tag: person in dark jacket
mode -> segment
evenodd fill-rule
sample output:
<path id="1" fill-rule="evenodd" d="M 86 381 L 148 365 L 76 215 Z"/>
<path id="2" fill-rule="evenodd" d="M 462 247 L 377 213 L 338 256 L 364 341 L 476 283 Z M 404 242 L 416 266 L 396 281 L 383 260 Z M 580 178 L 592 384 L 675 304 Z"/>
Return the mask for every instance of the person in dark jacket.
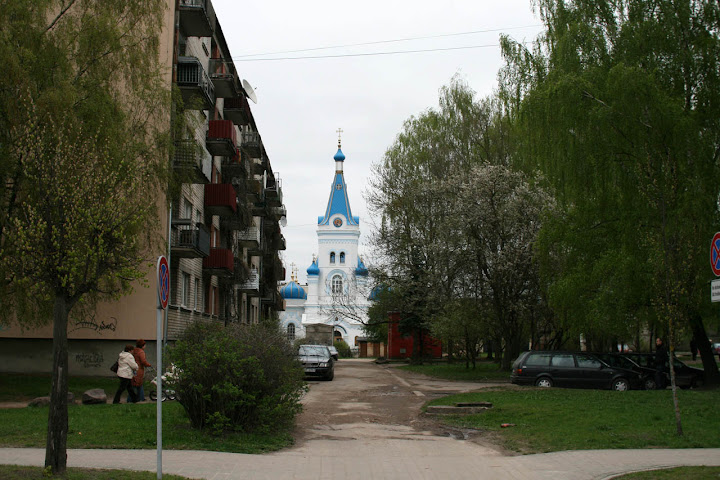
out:
<path id="1" fill-rule="evenodd" d="M 655 368 L 655 380 L 657 389 L 666 389 L 666 375 L 668 359 L 668 352 L 666 347 L 661 338 L 657 338 L 656 341 Z"/>

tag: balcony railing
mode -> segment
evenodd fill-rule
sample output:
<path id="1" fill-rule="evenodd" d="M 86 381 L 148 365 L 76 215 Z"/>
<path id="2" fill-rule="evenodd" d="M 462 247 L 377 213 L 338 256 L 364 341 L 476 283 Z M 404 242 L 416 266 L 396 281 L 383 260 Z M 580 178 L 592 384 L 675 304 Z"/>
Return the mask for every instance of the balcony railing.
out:
<path id="1" fill-rule="evenodd" d="M 226 119 L 232 120 L 238 126 L 250 124 L 249 123 L 252 118 L 250 107 L 244 94 L 241 93 L 237 96 L 225 99 L 223 112 Z"/>
<path id="2" fill-rule="evenodd" d="M 215 156 L 233 156 L 237 155 L 237 139 L 235 126 L 231 120 L 210 120 L 208 131 L 206 137 L 206 145 L 209 152 Z"/>
<path id="3" fill-rule="evenodd" d="M 233 61 L 217 58 L 212 58 L 209 63 L 209 75 L 214 85 L 216 98 L 231 98 L 236 97 L 242 94 L 241 88 L 238 82 L 238 78 Z"/>
<path id="4" fill-rule="evenodd" d="M 204 197 L 205 213 L 212 215 L 217 215 L 222 217 L 234 215 L 237 210 L 237 193 L 232 184 L 206 184 Z"/>
<path id="5" fill-rule="evenodd" d="M 241 132 L 241 147 L 248 152 L 251 156 L 256 158 L 260 157 L 261 153 L 261 141 L 260 136 L 258 132 Z"/>
<path id="6" fill-rule="evenodd" d="M 230 183 L 236 186 L 244 184 L 248 174 L 247 166 L 240 154 L 230 157 L 224 157 L 222 164 L 222 177 L 225 182 Z"/>
<path id="7" fill-rule="evenodd" d="M 186 36 L 203 37 L 208 37 L 212 36 L 215 28 L 216 19 L 212 4 L 210 0 L 179 0 L 180 27 Z"/>
<path id="8" fill-rule="evenodd" d="M 275 176 L 266 176 L 265 197 L 269 207 L 278 207 L 282 205 L 282 182 L 278 173 L 275 173 Z"/>
<path id="9" fill-rule="evenodd" d="M 211 178 L 212 158 L 208 152 L 193 139 L 182 139 L 175 142 L 175 146 L 173 166 L 183 183 L 188 183 L 205 184 L 209 183 Z"/>
<path id="10" fill-rule="evenodd" d="M 253 248 L 257 248 L 260 244 L 260 229 L 257 227 L 250 227 L 246 229 L 238 231 L 237 236 L 238 242 L 241 247 Z"/>
<path id="11" fill-rule="evenodd" d="M 251 294 L 259 295 L 260 287 L 260 277 L 256 269 L 252 269 L 250 273 L 249 278 L 244 282 L 237 284 L 238 290 L 244 293 Z"/>
<path id="12" fill-rule="evenodd" d="M 251 160 L 252 170 L 253 174 L 258 175 L 262 175 L 266 172 L 268 160 L 266 156 L 261 157 L 263 158 L 252 158 Z"/>
<path id="13" fill-rule="evenodd" d="M 190 109 L 208 110 L 214 108 L 215 98 L 214 87 L 200 61 L 196 57 L 178 56 L 177 73 L 177 85 L 181 91 L 185 108 Z"/>
<path id="14" fill-rule="evenodd" d="M 234 258 L 231 250 L 223 248 L 210 248 L 209 256 L 203 259 L 203 270 L 210 275 L 223 276 L 227 276 L 232 275 L 234 268 Z"/>
<path id="15" fill-rule="evenodd" d="M 190 219 L 173 219 L 172 223 L 171 238 L 171 254 L 173 258 L 198 258 L 207 257 L 210 253 L 210 236 L 206 227 L 201 222 L 193 225 Z"/>

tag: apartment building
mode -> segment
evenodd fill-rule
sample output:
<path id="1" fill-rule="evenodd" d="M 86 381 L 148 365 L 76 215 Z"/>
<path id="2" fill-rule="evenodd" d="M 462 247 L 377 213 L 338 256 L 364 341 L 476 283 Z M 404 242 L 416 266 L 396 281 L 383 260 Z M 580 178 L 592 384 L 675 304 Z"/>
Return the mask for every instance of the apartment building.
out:
<path id="1" fill-rule="evenodd" d="M 171 270 L 171 291 L 162 340 L 172 342 L 195 320 L 228 323 L 256 323 L 285 309 L 277 284 L 286 276 L 279 252 L 286 248 L 280 225 L 285 216 L 280 175 L 273 170 L 248 100 L 252 96 L 235 67 L 218 18 L 210 0 L 167 0 L 165 27 L 161 39 L 161 60 L 167 67 L 167 80 L 181 99 L 166 113 L 178 132 L 170 161 L 180 186 L 171 190 L 173 197 L 162 203 L 157 233 L 168 243 L 156 253 L 168 257 Z M 148 343 L 148 358 L 154 364 L 156 333 L 156 282 L 154 265 L 148 269 L 146 286 L 138 284 L 131 295 L 98 306 L 96 311 L 68 324 L 70 374 L 109 374 L 109 368 L 125 344 L 143 337 Z M 0 370 L 22 372 L 49 371 L 52 364 L 52 327 L 23 330 L 15 325 L 0 325 Z"/>

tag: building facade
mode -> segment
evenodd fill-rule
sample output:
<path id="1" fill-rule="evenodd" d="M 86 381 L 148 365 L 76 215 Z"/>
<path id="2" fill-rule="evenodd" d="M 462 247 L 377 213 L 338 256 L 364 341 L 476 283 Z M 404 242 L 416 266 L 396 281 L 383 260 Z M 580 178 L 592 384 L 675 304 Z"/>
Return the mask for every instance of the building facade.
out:
<path id="1" fill-rule="evenodd" d="M 334 157 L 335 172 L 325 213 L 317 219 L 317 251 L 307 272 L 307 284 L 303 286 L 297 283 L 297 276 L 293 274 L 291 281 L 280 289 L 286 303 L 286 310 L 279 316 L 290 340 L 304 337 L 308 325 L 315 324 L 333 325 L 334 339 L 341 339 L 354 349 L 358 348 L 358 340 L 363 337 L 363 323 L 367 317 L 369 286 L 368 271 L 358 251 L 360 234 L 360 219 L 352 214 L 343 171 L 345 157 L 338 141 L 338 150 Z"/>
<path id="2" fill-rule="evenodd" d="M 286 277 L 279 252 L 286 248 L 279 223 L 285 216 L 280 176 L 273 170 L 247 98 L 254 100 L 254 93 L 236 70 L 218 18 L 210 0 L 168 0 L 164 26 L 161 36 L 161 64 L 165 66 L 167 86 L 179 94 L 164 120 L 177 132 L 170 160 L 178 185 L 173 198 L 161 199 L 158 232 L 167 247 L 148 252 L 147 285 L 138 284 L 132 294 L 114 302 L 103 303 L 87 317 L 73 320 L 68 327 L 70 374 L 106 374 L 124 345 L 143 337 L 148 343 L 148 359 L 154 364 L 155 341 L 174 341 L 192 321 L 252 323 L 275 316 L 285 308 L 277 283 Z M 12 324 L 0 326 L 0 370 L 21 372 L 49 371 L 52 364 L 52 327 L 23 330 Z M 154 262 L 158 255 L 166 255 L 171 271 L 171 292 L 161 339 L 156 338 L 156 285 Z"/>

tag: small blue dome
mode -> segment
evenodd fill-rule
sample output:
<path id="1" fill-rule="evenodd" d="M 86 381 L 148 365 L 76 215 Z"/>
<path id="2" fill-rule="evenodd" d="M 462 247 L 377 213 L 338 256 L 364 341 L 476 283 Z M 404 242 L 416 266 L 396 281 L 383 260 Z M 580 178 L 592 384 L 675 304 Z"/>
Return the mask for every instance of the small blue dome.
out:
<path id="1" fill-rule="evenodd" d="M 359 257 L 358 260 L 358 265 L 354 273 L 358 276 L 368 276 L 368 271 L 364 264 L 364 263 Z"/>
<path id="2" fill-rule="evenodd" d="M 337 161 L 344 161 L 346 157 L 345 156 L 339 147 L 338 150 L 334 157 L 334 160 Z"/>
<path id="3" fill-rule="evenodd" d="M 313 262 L 309 268 L 308 266 L 307 273 L 309 275 L 315 275 L 315 276 L 319 275 L 319 268 L 316 260 L 313 260 Z"/>
<path id="4" fill-rule="evenodd" d="M 294 281 L 292 281 L 280 289 L 280 295 L 285 299 L 307 299 L 307 294 L 303 288 L 299 284 Z"/>

